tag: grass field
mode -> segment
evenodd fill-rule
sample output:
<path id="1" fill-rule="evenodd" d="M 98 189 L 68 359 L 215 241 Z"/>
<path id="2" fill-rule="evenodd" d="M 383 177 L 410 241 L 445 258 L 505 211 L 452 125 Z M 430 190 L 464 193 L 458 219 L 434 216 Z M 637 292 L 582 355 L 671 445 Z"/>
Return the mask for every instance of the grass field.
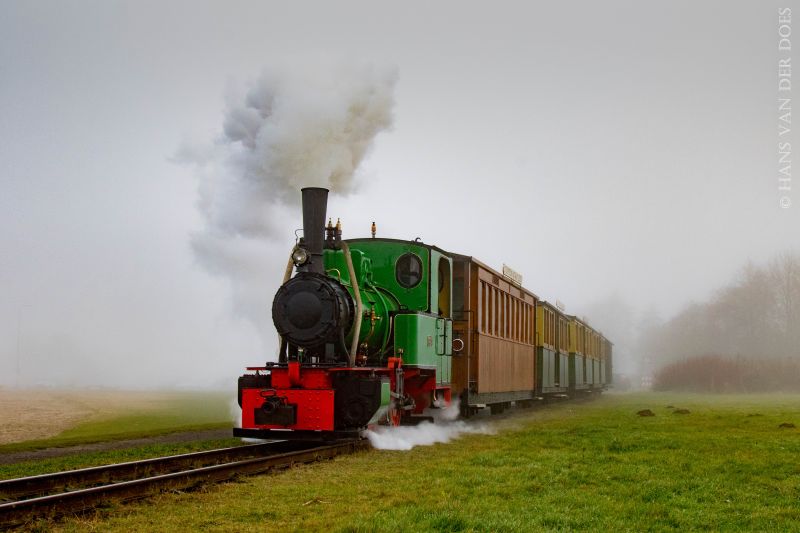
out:
<path id="1" fill-rule="evenodd" d="M 682 396 L 655 394 L 610 395 L 592 402 L 546 407 L 500 420 L 497 435 L 466 435 L 455 441 L 406 451 L 371 451 L 315 465 L 295 468 L 275 475 L 246 478 L 234 483 L 210 486 L 192 493 L 166 494 L 142 502 L 113 506 L 88 517 L 40 525 L 44 529 L 115 531 L 147 530 L 270 531 L 535 531 L 547 530 L 654 531 L 681 530 L 780 531 L 800 530 L 800 430 L 778 428 L 782 422 L 800 423 L 800 396 Z M 636 411 L 650 408 L 657 416 L 638 417 Z M 666 406 L 689 409 L 690 414 L 679 415 Z"/>
<path id="2" fill-rule="evenodd" d="M 110 450 L 86 452 L 58 457 L 25 461 L 0 465 L 0 480 L 37 475 L 67 470 L 152 458 L 241 445 L 241 439 L 230 438 L 173 443 L 156 443 Z"/>
<path id="3" fill-rule="evenodd" d="M 112 440 L 146 437 L 173 432 L 230 427 L 234 421 L 231 412 L 231 395 L 220 392 L 139 392 L 131 393 L 121 392 L 95 393 L 59 392 L 67 401 L 85 405 L 81 421 L 51 437 L 26 440 L 0 445 L 0 453 L 14 452 L 83 444 Z M 36 410 L 38 401 L 58 401 L 40 394 L 30 401 L 30 409 Z M 25 420 L 27 413 L 23 407 L 13 414 L 17 420 Z M 42 420 L 41 424 L 48 424 L 47 420 Z M 3 424 L 14 424 L 11 420 Z"/>

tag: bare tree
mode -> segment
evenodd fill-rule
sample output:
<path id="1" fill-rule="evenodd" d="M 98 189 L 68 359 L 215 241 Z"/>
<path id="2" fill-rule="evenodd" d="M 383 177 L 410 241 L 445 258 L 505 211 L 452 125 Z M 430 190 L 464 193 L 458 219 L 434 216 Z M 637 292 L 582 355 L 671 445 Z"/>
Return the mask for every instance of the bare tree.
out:
<path id="1" fill-rule="evenodd" d="M 770 275 L 776 295 L 776 314 L 781 343 L 779 347 L 784 354 L 795 356 L 800 355 L 800 256 L 795 253 L 786 253 L 778 255 L 770 264 Z"/>
<path id="2" fill-rule="evenodd" d="M 714 355 L 749 359 L 771 357 L 783 358 L 790 357 L 800 358 L 800 255 L 786 252 L 777 256 L 769 263 L 769 268 L 762 268 L 752 263 L 746 265 L 735 282 L 718 290 L 709 302 L 692 304 L 663 324 L 651 324 L 642 329 L 637 348 L 643 358 L 645 354 L 659 366 L 700 356 Z"/>

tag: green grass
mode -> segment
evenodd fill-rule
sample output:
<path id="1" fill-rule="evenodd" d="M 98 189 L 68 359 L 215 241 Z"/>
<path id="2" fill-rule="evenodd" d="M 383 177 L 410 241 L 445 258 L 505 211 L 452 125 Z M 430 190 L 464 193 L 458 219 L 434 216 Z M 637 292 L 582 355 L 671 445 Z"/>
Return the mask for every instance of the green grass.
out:
<path id="1" fill-rule="evenodd" d="M 114 440 L 138 438 L 176 432 L 231 427 L 232 419 L 230 407 L 230 394 L 219 392 L 187 392 L 181 393 L 158 394 L 158 400 L 147 405 L 134 408 L 122 408 L 118 411 L 91 418 L 53 437 L 0 445 L 0 454 L 4 453 L 35 450 L 52 447 L 60 447 Z"/>
<path id="2" fill-rule="evenodd" d="M 800 396 L 687 396 L 640 394 L 607 396 L 594 402 L 547 407 L 499 422 L 504 428 L 496 435 L 467 435 L 448 444 L 414 448 L 409 452 L 372 451 L 266 476 L 253 477 L 184 494 L 165 494 L 142 502 L 115 506 L 80 519 L 39 524 L 45 529 L 116 531 L 169 531 L 180 530 L 241 531 L 541 531 L 553 530 L 644 531 L 726 530 L 731 531 L 800 531 L 800 429 L 778 429 L 780 422 L 800 423 Z M 668 405 L 690 409 L 689 415 L 674 415 Z M 638 417 L 635 412 L 649 407 L 656 417 Z"/>
<path id="3" fill-rule="evenodd" d="M 159 443 L 116 450 L 99 451 L 31 461 L 0 465 L 0 479 L 7 479 L 89 467 L 144 459 L 234 446 L 241 444 L 241 439 L 224 439 L 208 440 L 177 443 Z"/>

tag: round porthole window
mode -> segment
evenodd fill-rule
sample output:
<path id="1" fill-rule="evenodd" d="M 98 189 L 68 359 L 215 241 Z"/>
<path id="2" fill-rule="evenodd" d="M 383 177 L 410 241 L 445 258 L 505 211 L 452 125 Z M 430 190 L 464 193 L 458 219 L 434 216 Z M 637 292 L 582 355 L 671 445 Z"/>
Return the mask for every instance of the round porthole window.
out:
<path id="1" fill-rule="evenodd" d="M 422 278 L 422 263 L 420 259 L 416 254 L 410 253 L 406 253 L 399 258 L 396 263 L 396 278 L 398 283 L 405 288 L 412 288 L 418 285 Z"/>

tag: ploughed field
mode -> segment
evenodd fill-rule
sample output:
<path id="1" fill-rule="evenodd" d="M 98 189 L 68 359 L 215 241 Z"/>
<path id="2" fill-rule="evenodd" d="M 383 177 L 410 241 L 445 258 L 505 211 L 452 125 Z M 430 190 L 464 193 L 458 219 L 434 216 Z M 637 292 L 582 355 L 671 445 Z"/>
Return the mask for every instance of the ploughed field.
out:
<path id="1" fill-rule="evenodd" d="M 598 400 L 521 411 L 499 420 L 482 418 L 477 423 L 494 425 L 497 434 L 465 434 L 450 443 L 416 447 L 409 451 L 371 451 L 269 475 L 247 478 L 183 494 L 163 494 L 145 501 L 110 507 L 86 516 L 48 525 L 48 529 L 119 531 L 139 530 L 298 531 L 506 531 L 582 529 L 623 531 L 658 530 L 797 530 L 800 516 L 800 429 L 780 425 L 800 423 L 800 395 L 716 396 L 653 394 L 609 394 Z M 653 416 L 637 415 L 647 409 Z"/>

